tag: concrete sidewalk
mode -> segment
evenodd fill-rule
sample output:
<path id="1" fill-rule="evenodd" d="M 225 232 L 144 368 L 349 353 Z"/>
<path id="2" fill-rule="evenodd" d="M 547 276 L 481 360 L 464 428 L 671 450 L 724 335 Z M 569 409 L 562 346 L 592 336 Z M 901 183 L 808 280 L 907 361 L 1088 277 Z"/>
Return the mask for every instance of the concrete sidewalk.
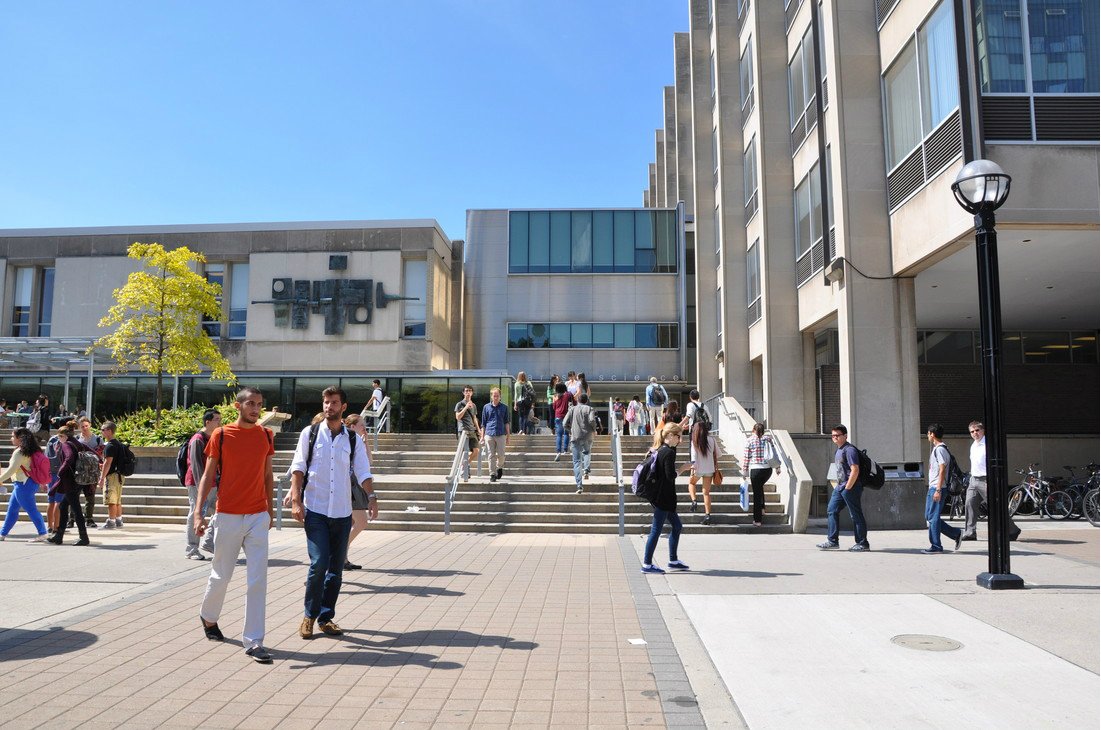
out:
<path id="1" fill-rule="evenodd" d="M 692 573 L 653 577 L 638 573 L 642 537 L 511 534 L 500 535 L 370 532 L 358 538 L 351 557 L 366 569 L 347 574 L 337 618 L 347 635 L 304 641 L 297 636 L 306 566 L 303 535 L 297 530 L 271 533 L 266 643 L 275 657 L 274 666 L 260 666 L 245 658 L 239 644 L 245 571 L 236 572 L 220 623 L 229 640 L 221 645 L 204 640 L 197 615 L 210 564 L 184 560 L 178 529 L 132 528 L 94 536 L 91 548 L 26 544 L 31 529 L 22 523 L 0 547 L 5 608 L 0 637 L 0 714 L 5 728 L 67 727 L 557 727 L 698 726 L 801 727 L 833 725 L 891 727 L 942 726 L 954 721 L 977 727 L 1098 726 L 1098 531 L 1077 523 L 1025 524 L 1025 538 L 1014 544 L 1013 567 L 1032 587 L 1012 594 L 992 594 L 975 587 L 974 576 L 985 567 L 985 542 L 967 543 L 960 554 L 922 556 L 923 532 L 873 533 L 871 554 L 821 553 L 813 548 L 820 535 L 687 535 L 680 550 Z M 921 651 L 890 643 L 899 634 L 930 634 L 958 641 L 963 647 L 947 652 Z M 835 687 L 843 687 L 848 700 L 838 703 Z"/>

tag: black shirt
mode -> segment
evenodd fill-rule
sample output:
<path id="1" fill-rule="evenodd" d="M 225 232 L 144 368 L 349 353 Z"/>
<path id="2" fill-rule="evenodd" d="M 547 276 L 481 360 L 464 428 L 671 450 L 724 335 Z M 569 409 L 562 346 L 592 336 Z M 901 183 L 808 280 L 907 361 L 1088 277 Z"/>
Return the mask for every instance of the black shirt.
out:
<path id="1" fill-rule="evenodd" d="M 676 448 L 668 445 L 663 444 L 657 452 L 655 471 L 658 483 L 658 490 L 653 502 L 654 506 L 664 511 L 671 512 L 677 512 L 677 498 L 675 486 L 675 480 L 677 475 L 676 464 Z"/>
<path id="2" fill-rule="evenodd" d="M 112 439 L 106 443 L 104 455 L 104 459 L 112 459 L 110 467 L 107 474 L 118 473 L 118 461 L 122 451 L 121 443 L 116 439 Z"/>

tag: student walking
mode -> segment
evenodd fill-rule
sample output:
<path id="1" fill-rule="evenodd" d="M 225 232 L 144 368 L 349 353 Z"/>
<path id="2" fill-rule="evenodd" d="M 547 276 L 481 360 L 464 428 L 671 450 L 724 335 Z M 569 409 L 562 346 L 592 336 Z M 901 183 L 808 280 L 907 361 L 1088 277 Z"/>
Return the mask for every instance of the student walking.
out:
<path id="1" fill-rule="evenodd" d="M 355 480 L 354 474 L 350 476 L 352 484 L 352 527 L 348 542 L 348 551 L 356 537 L 365 530 L 372 519 L 369 515 L 372 504 L 376 504 L 369 494 Z M 353 432 L 363 443 L 366 450 L 369 468 L 373 458 L 365 423 L 358 414 L 350 414 L 344 420 L 345 426 Z M 361 565 L 353 563 L 346 557 L 344 567 L 345 571 L 362 569 Z"/>
<path id="2" fill-rule="evenodd" d="M 660 434 L 662 445 L 658 450 L 655 463 L 653 467 L 657 482 L 656 492 L 652 501 L 653 509 L 652 526 L 646 543 L 641 573 L 663 574 L 665 571 L 653 563 L 653 556 L 665 522 L 670 524 L 668 568 L 674 570 L 688 570 L 689 566 L 678 560 L 678 546 L 682 527 L 682 523 L 677 513 L 677 498 L 675 486 L 675 480 L 678 473 L 691 469 L 691 463 L 686 464 L 678 470 L 676 464 L 677 446 L 682 442 L 682 429 L 679 424 L 671 423 L 666 426 Z"/>
<path id="3" fill-rule="evenodd" d="M 199 484 L 206 465 L 206 448 L 212 435 L 221 425 L 221 415 L 216 409 L 208 409 L 203 416 L 203 428 L 196 432 L 188 442 L 187 463 L 184 479 L 184 484 L 188 492 L 189 508 L 187 525 L 185 558 L 202 561 L 207 559 L 202 550 L 210 553 L 214 553 L 214 538 L 216 527 L 212 520 L 209 525 L 200 545 L 200 537 L 194 529 L 195 516 L 197 511 L 205 518 L 212 518 L 218 490 L 216 481 L 206 501 L 200 504 L 198 500 Z"/>
<path id="4" fill-rule="evenodd" d="M 554 400 L 557 393 L 556 386 L 561 382 L 561 378 L 557 374 L 553 374 L 549 382 L 546 392 L 546 424 L 553 430 L 555 418 L 554 409 Z"/>
<path id="5" fill-rule="evenodd" d="M 122 508 L 121 499 L 124 482 L 124 478 L 119 470 L 119 463 L 123 450 L 121 442 L 115 438 L 116 426 L 113 421 L 105 421 L 101 426 L 101 433 L 105 442 L 99 482 L 99 487 L 103 489 L 104 501 L 108 510 L 108 517 L 101 529 L 109 530 L 123 527 Z"/>
<path id="6" fill-rule="evenodd" d="M 302 429 L 291 465 L 292 517 L 304 524 L 310 561 L 306 583 L 303 618 L 299 627 L 300 637 L 312 639 L 315 620 L 321 632 L 333 636 L 343 635 L 342 629 L 334 622 L 352 523 L 352 488 L 350 474 L 366 493 L 369 503 L 369 518 L 377 517 L 377 500 L 372 489 L 372 477 L 364 442 L 345 427 L 342 419 L 347 406 L 347 396 L 341 388 L 333 386 L 322 391 L 323 422 Z"/>
<path id="7" fill-rule="evenodd" d="M 35 501 L 35 495 L 40 489 L 44 491 L 50 482 L 50 473 L 49 462 L 42 450 L 34 434 L 28 428 L 20 427 L 13 430 L 11 440 L 14 450 L 7 469 L 0 473 L 0 485 L 12 480 L 13 487 L 6 514 L 0 534 L 0 541 L 5 540 L 17 521 L 21 510 L 26 512 L 38 534 L 29 542 L 45 542 L 47 538 L 47 528 Z"/>
<path id="8" fill-rule="evenodd" d="M 63 544 L 64 533 L 70 514 L 74 514 L 79 536 L 76 545 L 90 545 L 84 516 L 80 509 L 78 499 L 80 488 L 76 481 L 76 470 L 78 447 L 72 442 L 73 430 L 71 426 L 63 426 L 58 432 L 58 445 L 60 463 L 58 468 L 56 490 L 65 497 L 61 503 L 59 519 L 56 532 L 47 542 L 57 545 Z"/>
<path id="9" fill-rule="evenodd" d="M 929 464 L 929 489 L 927 495 L 925 516 L 928 523 L 928 531 L 930 546 L 921 551 L 926 554 L 941 553 L 943 549 L 940 538 L 943 534 L 955 542 L 954 549 L 958 550 L 961 544 L 963 533 L 961 529 L 947 524 L 941 517 L 942 508 L 944 503 L 943 491 L 947 478 L 952 457 L 943 440 L 943 429 L 940 424 L 934 423 L 927 427 L 927 439 L 931 445 Z"/>
<path id="10" fill-rule="evenodd" d="M 501 389 L 496 387 L 491 390 L 491 402 L 486 404 L 483 408 L 481 416 L 481 438 L 486 444 L 489 454 L 490 481 L 494 482 L 502 478 L 504 473 L 505 453 L 510 439 L 511 427 L 508 409 L 501 401 Z"/>
<path id="11" fill-rule="evenodd" d="M 569 447 L 569 433 L 563 426 L 564 420 L 572 403 L 572 397 L 569 393 L 567 385 L 561 382 L 556 385 L 556 395 L 553 402 L 553 410 L 556 442 L 556 454 L 554 459 L 557 463 Z"/>
<path id="12" fill-rule="evenodd" d="M 657 382 L 657 378 L 652 376 L 645 391 L 645 395 L 648 419 L 648 424 L 653 435 L 657 436 L 659 432 L 657 423 L 661 420 L 664 406 L 669 400 L 668 394 L 664 387 Z"/>
<path id="13" fill-rule="evenodd" d="M 630 436 L 643 436 L 645 430 L 646 412 L 640 400 L 639 396 L 636 395 L 628 405 L 626 409 L 625 417 L 630 431 Z"/>
<path id="14" fill-rule="evenodd" d="M 702 482 L 702 488 L 705 514 L 701 524 L 707 525 L 711 524 L 711 499 L 710 492 L 717 470 L 718 460 L 722 455 L 721 446 L 709 432 L 708 426 L 704 422 L 697 421 L 690 431 L 691 455 L 693 474 L 689 481 L 689 494 L 691 501 L 691 512 L 697 511 L 696 486 L 697 480 Z"/>
<path id="15" fill-rule="evenodd" d="M 95 453 L 102 460 L 105 448 L 105 444 L 103 438 L 92 430 L 91 421 L 86 417 L 80 417 L 77 422 L 79 430 L 76 440 Z M 93 529 L 97 527 L 93 514 L 97 484 L 83 485 L 82 491 L 85 501 L 85 521 L 88 528 Z M 75 524 L 70 520 L 69 529 Z"/>
<path id="16" fill-rule="evenodd" d="M 272 664 L 271 654 L 262 646 L 265 633 L 267 572 L 269 531 L 274 524 L 272 458 L 274 454 L 274 440 L 271 431 L 257 424 L 263 405 L 263 394 L 257 388 L 245 387 L 237 394 L 234 405 L 238 412 L 237 422 L 216 429 L 206 447 L 207 462 L 200 482 L 197 501 L 204 504 L 217 482 L 218 490 L 216 505 L 217 532 L 211 571 L 200 611 L 200 617 L 206 638 L 215 641 L 225 641 L 218 622 L 229 583 L 242 547 L 245 553 L 247 577 L 244 628 L 241 639 L 247 656 L 262 664 Z M 192 518 L 195 531 L 200 537 L 208 527 L 201 511 Z"/>
<path id="17" fill-rule="evenodd" d="M 583 492 L 582 479 L 589 479 L 591 467 L 591 449 L 597 426 L 595 413 L 589 404 L 589 397 L 583 392 L 578 395 L 579 404 L 568 410 L 562 426 L 570 432 L 570 447 L 577 495 Z"/>
<path id="18" fill-rule="evenodd" d="M 751 483 L 753 495 L 753 524 L 758 527 L 762 526 L 765 500 L 764 493 L 764 487 L 773 470 L 769 463 L 767 451 L 774 450 L 775 446 L 770 435 L 766 435 L 764 423 L 756 423 L 753 428 L 752 433 L 747 440 L 741 464 L 743 474 L 748 475 Z M 780 467 L 775 468 L 776 475 L 780 473 Z"/>
<path id="19" fill-rule="evenodd" d="M 827 506 L 828 529 L 827 540 L 816 547 L 822 550 L 839 550 L 839 515 L 842 508 L 847 508 L 854 524 L 854 534 L 855 544 L 848 550 L 852 552 L 860 552 L 870 550 L 870 545 L 867 539 L 867 529 L 861 505 L 862 487 L 860 469 L 860 453 L 848 440 L 847 426 L 840 424 L 831 429 L 831 438 L 836 446 L 835 461 L 839 478 Z"/>
<path id="20" fill-rule="evenodd" d="M 517 413 L 517 434 L 529 434 L 534 428 L 529 417 L 535 404 L 535 390 L 524 371 L 519 371 L 514 386 L 513 410 Z"/>
<path id="21" fill-rule="evenodd" d="M 981 508 L 987 501 L 988 490 L 986 454 L 986 440 L 984 423 L 972 420 L 968 427 L 973 442 L 970 447 L 970 476 L 966 493 L 965 510 L 965 526 L 963 532 L 962 541 L 977 541 L 977 525 Z M 1022 532 L 1011 517 L 1008 521 L 1010 540 L 1015 542 Z"/>
<path id="22" fill-rule="evenodd" d="M 471 465 L 478 462 L 480 447 L 480 426 L 478 422 L 477 407 L 473 399 L 474 391 L 472 386 L 468 385 L 463 388 L 463 398 L 454 406 L 454 411 L 458 434 L 466 434 L 469 454 L 462 467 L 462 478 L 464 482 L 469 480 L 471 471 Z"/>

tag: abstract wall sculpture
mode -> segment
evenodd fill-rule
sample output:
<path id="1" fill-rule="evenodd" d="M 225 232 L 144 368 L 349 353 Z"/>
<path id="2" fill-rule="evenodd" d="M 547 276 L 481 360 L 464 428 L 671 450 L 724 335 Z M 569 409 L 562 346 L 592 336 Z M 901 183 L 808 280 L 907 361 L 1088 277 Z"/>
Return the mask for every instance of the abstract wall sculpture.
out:
<path id="1" fill-rule="evenodd" d="M 289 277 L 272 279 L 271 299 L 253 301 L 252 304 L 274 304 L 275 326 L 301 330 L 308 329 L 311 314 L 324 315 L 326 335 L 343 335 L 346 324 L 367 325 L 371 323 L 374 308 L 384 309 L 392 301 L 418 299 L 386 294 L 382 282 L 375 283 L 372 279 L 357 279 L 293 280 Z"/>

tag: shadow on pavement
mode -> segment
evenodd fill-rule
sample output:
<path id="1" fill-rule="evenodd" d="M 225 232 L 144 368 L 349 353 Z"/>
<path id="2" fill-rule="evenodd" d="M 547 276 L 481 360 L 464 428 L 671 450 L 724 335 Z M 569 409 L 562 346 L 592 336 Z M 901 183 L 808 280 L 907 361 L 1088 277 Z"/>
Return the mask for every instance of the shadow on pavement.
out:
<path id="1" fill-rule="evenodd" d="M 1101 586 L 1095 585 L 1058 585 L 1052 584 L 1050 585 L 1026 585 L 1026 590 L 1072 590 L 1095 591 L 1101 590 Z"/>
<path id="2" fill-rule="evenodd" d="M 379 641 L 361 640 L 355 641 L 365 646 L 393 648 L 398 647 L 414 647 L 435 646 L 458 647 L 499 646 L 504 649 L 523 651 L 531 651 L 538 647 L 538 643 L 527 641 L 518 641 L 506 636 L 482 635 L 462 630 L 435 629 L 401 633 L 369 630 L 359 631 L 355 630 L 345 631 L 345 639 L 360 634 L 392 638 Z"/>
<path id="3" fill-rule="evenodd" d="M 281 559 L 268 559 L 268 566 L 273 568 L 276 567 L 285 567 L 308 566 L 310 562 L 301 560 Z"/>
<path id="4" fill-rule="evenodd" d="M 361 572 L 368 572 L 377 573 L 394 576 L 419 577 L 442 577 L 465 576 L 479 576 L 482 574 L 459 570 L 439 570 L 414 568 L 394 569 L 364 568 Z"/>
<path id="5" fill-rule="evenodd" d="M 0 631 L 0 662 L 6 661 L 44 658 L 81 650 L 95 643 L 98 639 L 97 635 L 87 632 L 55 628 L 43 630 L 30 630 L 16 629 Z"/>
<path id="6" fill-rule="evenodd" d="M 1085 541 L 1077 540 L 1056 539 L 1034 538 L 1023 538 L 1019 541 L 1025 544 L 1054 545 L 1078 545 L 1085 544 Z"/>
<path id="7" fill-rule="evenodd" d="M 90 546 L 99 550 L 103 550 L 127 552 L 142 550 L 155 549 L 157 546 L 153 544 L 94 544 Z"/>
<path id="8" fill-rule="evenodd" d="M 316 656 L 310 657 L 301 656 L 296 652 L 288 652 L 278 649 L 269 650 L 275 660 L 284 659 L 291 662 L 290 669 L 306 669 L 316 666 L 338 666 L 342 665 L 388 667 L 396 667 L 412 665 L 449 670 L 462 669 L 464 665 L 453 661 L 440 661 L 438 655 L 422 652 L 399 651 L 387 646 L 388 642 L 372 642 L 354 637 L 350 631 L 345 631 L 344 636 L 332 638 L 334 642 L 343 644 L 345 650 L 326 651 Z M 328 637 L 318 637 L 315 641 L 323 641 Z"/>
<path id="9" fill-rule="evenodd" d="M 744 571 L 721 569 L 707 569 L 709 570 L 691 571 L 684 575 L 695 575 L 711 577 L 735 577 L 758 578 L 773 578 L 783 576 L 802 576 L 802 573 L 779 573 L 760 571 Z"/>
<path id="10" fill-rule="evenodd" d="M 432 597 L 456 597 L 465 595 L 465 592 L 458 591 L 432 586 L 377 586 L 369 584 L 352 582 L 345 580 L 341 592 L 346 595 L 404 594 L 413 596 Z M 354 586 L 365 590 L 353 591 L 347 590 L 347 586 Z"/>

